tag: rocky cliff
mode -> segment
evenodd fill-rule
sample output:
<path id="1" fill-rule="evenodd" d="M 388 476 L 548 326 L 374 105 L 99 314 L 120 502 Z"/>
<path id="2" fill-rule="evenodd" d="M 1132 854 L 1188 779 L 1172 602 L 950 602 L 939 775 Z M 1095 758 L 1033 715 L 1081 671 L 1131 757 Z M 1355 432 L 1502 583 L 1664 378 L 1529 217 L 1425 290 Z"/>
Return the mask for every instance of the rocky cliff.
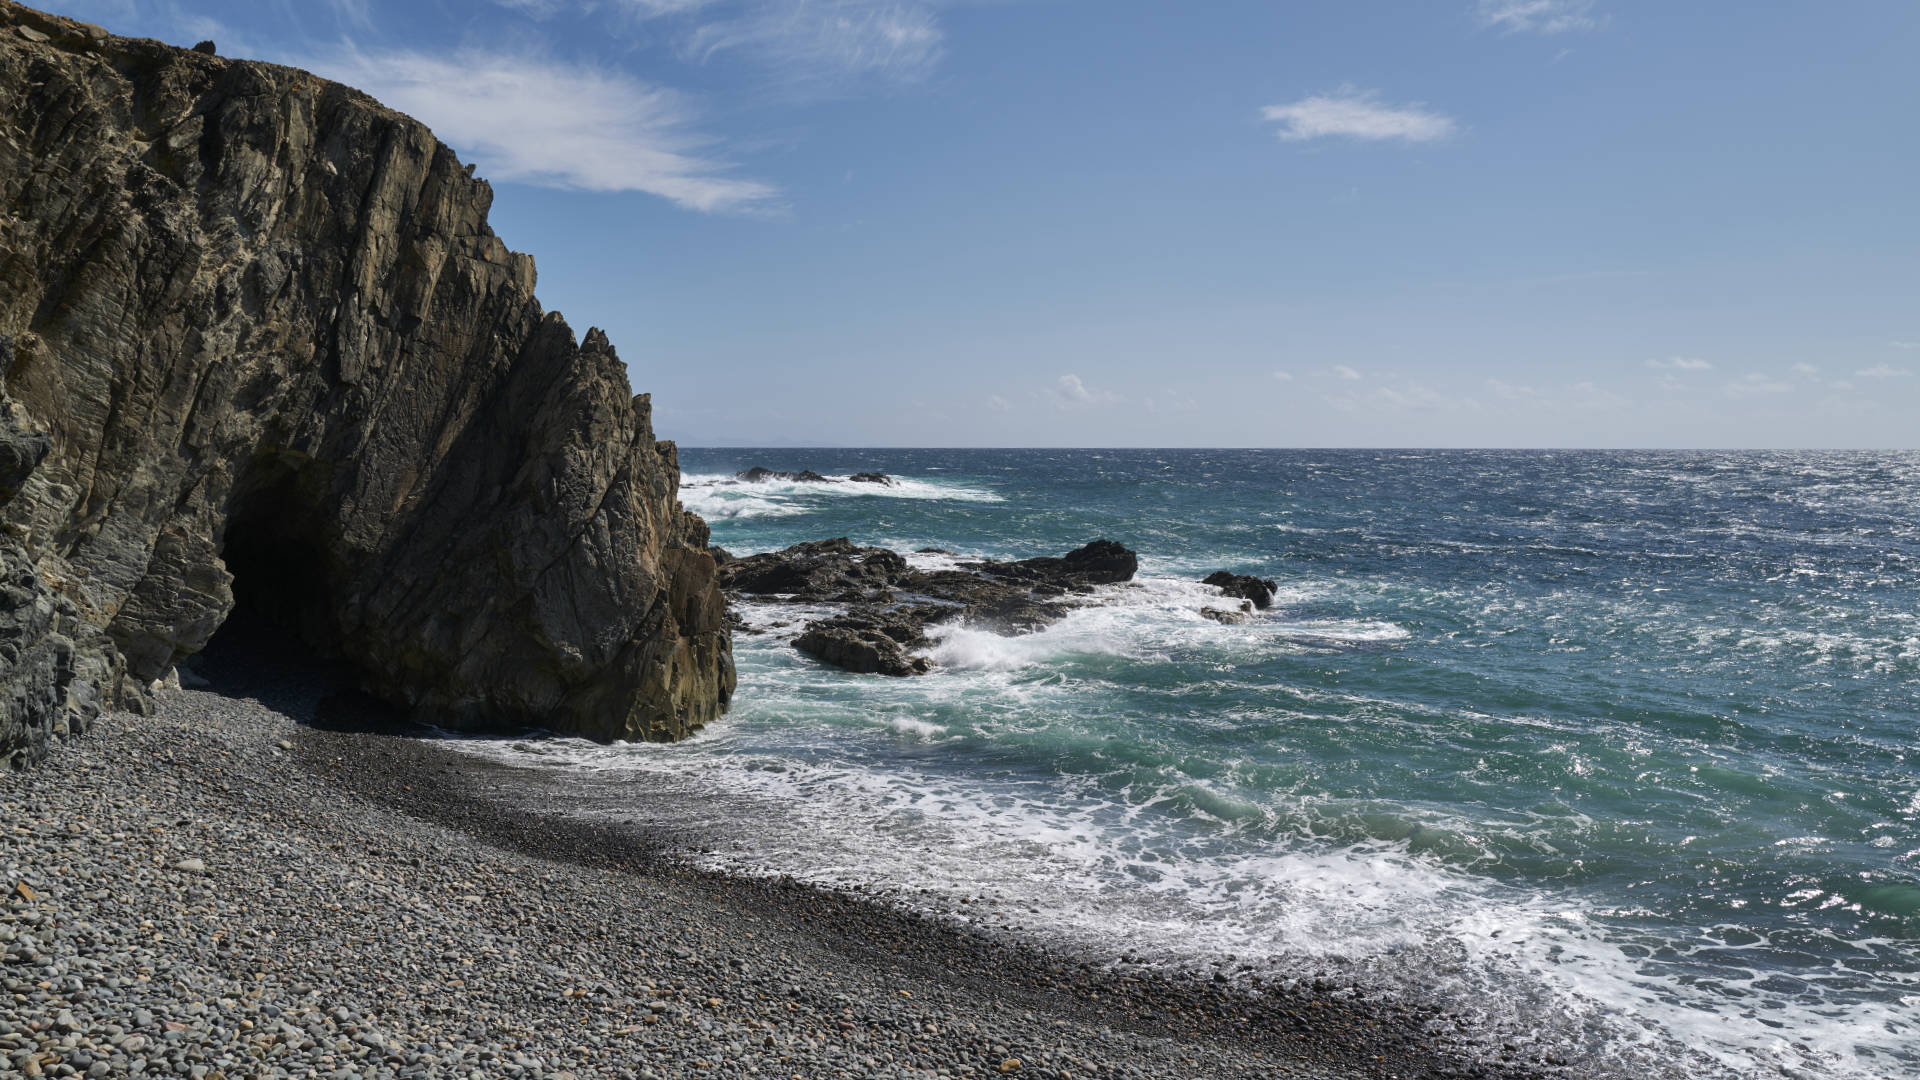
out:
<path id="1" fill-rule="evenodd" d="M 0 646 L 0 758 L 30 759 L 53 734 L 81 730 L 102 708 L 144 709 L 151 684 L 205 645 L 237 605 L 294 630 L 314 651 L 350 665 L 370 692 L 457 727 L 535 723 L 599 738 L 674 739 L 717 716 L 733 689 L 730 642 L 703 521 L 679 508 L 676 449 L 653 438 L 648 397 L 632 397 L 622 363 L 597 329 L 581 339 L 535 300 L 533 260 L 508 250 L 486 224 L 492 192 L 422 125 L 350 89 L 301 71 L 127 39 L 0 0 Z"/>

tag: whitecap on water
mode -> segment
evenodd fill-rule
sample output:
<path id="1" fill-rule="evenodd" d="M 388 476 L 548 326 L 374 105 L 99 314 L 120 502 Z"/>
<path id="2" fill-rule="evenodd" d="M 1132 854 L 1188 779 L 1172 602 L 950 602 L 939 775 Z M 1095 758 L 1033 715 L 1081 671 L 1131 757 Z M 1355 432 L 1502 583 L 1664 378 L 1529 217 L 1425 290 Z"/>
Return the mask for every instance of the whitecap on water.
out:
<path id="1" fill-rule="evenodd" d="M 845 476 L 828 476 L 829 483 L 778 481 L 744 483 L 727 474 L 688 474 L 683 476 L 679 496 L 684 507 L 710 520 L 799 516 L 810 512 L 814 500 L 833 498 L 879 498 L 985 502 L 1002 502 L 1002 496 L 985 488 L 940 480 L 895 477 L 892 484 L 854 483 Z"/>
<path id="2" fill-rule="evenodd" d="M 1181 578 L 1148 575 L 1124 585 L 1101 587 L 1061 620 L 1028 635 L 1007 636 L 958 622 L 937 626 L 928 633 L 936 643 L 928 654 L 945 669 L 961 671 L 1012 671 L 1076 656 L 1114 656 L 1146 660 L 1203 650 L 1246 661 L 1278 651 L 1339 649 L 1399 642 L 1411 638 L 1411 631 L 1390 622 L 1364 619 L 1293 619 L 1285 611 L 1289 603 L 1305 603 L 1322 590 L 1296 583 L 1281 591 L 1272 610 L 1250 613 L 1244 622 L 1222 624 L 1201 614 L 1204 609 L 1232 610 L 1239 601 L 1223 597 L 1217 588 Z"/>

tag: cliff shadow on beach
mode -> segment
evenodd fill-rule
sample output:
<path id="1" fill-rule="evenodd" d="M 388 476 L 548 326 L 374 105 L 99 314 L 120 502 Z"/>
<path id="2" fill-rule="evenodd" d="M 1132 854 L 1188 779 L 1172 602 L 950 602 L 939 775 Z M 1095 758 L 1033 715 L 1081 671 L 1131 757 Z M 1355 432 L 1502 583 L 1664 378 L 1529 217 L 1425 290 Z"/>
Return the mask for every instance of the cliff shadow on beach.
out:
<path id="1" fill-rule="evenodd" d="M 329 731 L 417 738 L 435 737 L 443 732 L 417 720 L 409 710 L 365 693 L 350 665 L 321 657 L 289 629 L 245 607 L 234 610 L 203 651 L 180 664 L 181 685 L 233 698 L 253 700 L 304 725 Z"/>

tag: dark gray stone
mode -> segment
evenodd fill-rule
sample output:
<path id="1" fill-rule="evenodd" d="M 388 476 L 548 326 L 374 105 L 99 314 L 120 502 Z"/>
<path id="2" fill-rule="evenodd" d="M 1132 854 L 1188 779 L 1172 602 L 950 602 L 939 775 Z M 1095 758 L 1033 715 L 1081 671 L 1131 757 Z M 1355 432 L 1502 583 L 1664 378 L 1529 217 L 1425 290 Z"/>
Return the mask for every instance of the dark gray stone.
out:
<path id="1" fill-rule="evenodd" d="M 212 58 L 1 3 L 0 82 L 0 222 L 0 462 L 0 552 L 10 589 L 0 600 L 0 755 L 33 756 L 52 732 L 78 730 L 100 706 L 144 710 L 149 685 L 206 644 L 240 599 L 260 607 L 326 656 L 347 662 L 370 692 L 458 728 L 536 723 L 601 739 L 676 739 L 719 715 L 733 689 L 729 631 L 704 522 L 679 508 L 676 448 L 653 437 L 648 397 L 632 395 L 623 365 L 598 329 L 581 338 L 535 300 L 532 258 L 509 251 L 486 223 L 492 192 L 423 126 L 351 89 L 287 67 Z"/>
<path id="2" fill-rule="evenodd" d="M 1208 575 L 1201 583 L 1220 588 L 1225 596 L 1250 601 L 1256 609 L 1264 610 L 1270 607 L 1277 589 L 1276 581 L 1260 579 L 1249 575 L 1239 575 L 1223 570 Z"/>
<path id="3" fill-rule="evenodd" d="M 811 604 L 834 603 L 850 605 L 842 612 L 809 622 L 793 643 L 799 651 L 855 672 L 902 676 L 925 674 L 933 669 L 931 661 L 910 651 L 928 645 L 927 627 L 956 620 L 999 633 L 1016 634 L 1037 630 L 1061 618 L 1098 585 L 1129 582 L 1138 564 L 1135 553 L 1114 541 L 1098 540 L 1065 556 L 1009 561 L 984 560 L 961 563 L 957 569 L 926 571 L 914 570 L 902 555 L 879 547 L 858 547 L 845 537 L 797 544 L 781 551 L 733 558 L 720 568 L 719 579 L 729 593 Z"/>

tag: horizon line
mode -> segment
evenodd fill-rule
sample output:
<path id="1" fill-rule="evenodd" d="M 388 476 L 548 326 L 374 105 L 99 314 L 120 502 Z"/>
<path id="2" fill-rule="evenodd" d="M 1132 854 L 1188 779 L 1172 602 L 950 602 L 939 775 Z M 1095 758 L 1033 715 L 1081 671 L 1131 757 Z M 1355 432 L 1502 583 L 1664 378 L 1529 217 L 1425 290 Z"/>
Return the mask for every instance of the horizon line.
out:
<path id="1" fill-rule="evenodd" d="M 1636 452 L 1681 453 L 1920 453 L 1920 447 L 1823 446 L 1777 447 L 1547 446 L 1225 446 L 1072 446 L 1000 445 L 946 446 L 895 444 L 699 444 L 667 439 L 681 449 L 708 450 L 748 450 L 776 452 L 803 450 L 876 450 L 999 451 L 1034 450 L 1167 452 L 1172 451 L 1229 451 L 1374 452 L 1471 453 L 1500 452 L 1546 453 L 1552 452 L 1611 453 Z"/>

